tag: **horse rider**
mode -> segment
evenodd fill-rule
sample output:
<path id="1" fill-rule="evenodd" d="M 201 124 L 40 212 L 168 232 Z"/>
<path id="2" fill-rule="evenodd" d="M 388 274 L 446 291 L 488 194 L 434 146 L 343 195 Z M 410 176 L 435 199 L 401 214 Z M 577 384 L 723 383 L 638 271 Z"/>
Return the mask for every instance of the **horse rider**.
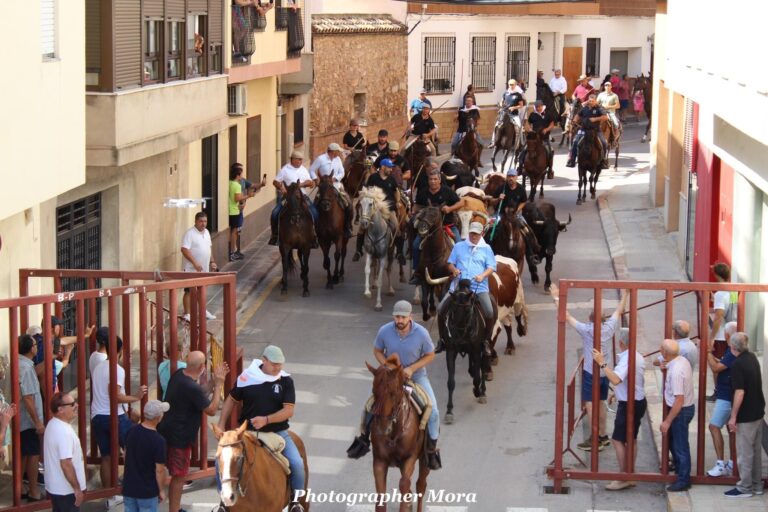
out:
<path id="1" fill-rule="evenodd" d="M 510 166 L 506 174 L 506 179 L 504 187 L 499 188 L 491 195 L 492 199 L 489 200 L 489 205 L 496 205 L 496 222 L 499 222 L 505 208 L 511 208 L 515 213 L 514 219 L 517 226 L 522 232 L 526 242 L 526 252 L 534 257 L 533 248 L 538 245 L 535 235 L 522 214 L 522 210 L 527 200 L 525 189 L 517 182 L 517 172 L 514 167 Z"/>
<path id="2" fill-rule="evenodd" d="M 366 141 L 362 133 L 359 132 L 359 124 L 357 120 L 352 119 L 349 125 L 349 129 L 345 134 L 342 141 L 344 155 L 348 155 L 353 151 L 361 151 L 365 149 Z"/>
<path id="3" fill-rule="evenodd" d="M 569 154 L 569 158 L 566 167 L 574 168 L 578 146 L 585 134 L 585 130 L 595 130 L 602 146 L 602 154 L 603 158 L 601 164 L 603 169 L 608 168 L 607 156 L 608 146 L 607 142 L 600 128 L 600 122 L 608 120 L 608 116 L 606 112 L 597 102 L 596 93 L 590 93 L 588 97 L 586 105 L 585 104 L 574 119 L 574 123 L 580 126 L 576 136 L 574 138 Z"/>
<path id="4" fill-rule="evenodd" d="M 578 83 L 571 97 L 574 112 L 578 112 L 579 106 L 584 105 L 587 101 L 589 96 L 594 90 L 589 80 L 590 76 L 583 74 L 578 77 Z"/>
<path id="5" fill-rule="evenodd" d="M 412 307 L 409 301 L 401 300 L 395 303 L 393 310 L 393 321 L 385 324 L 380 328 L 376 337 L 373 350 L 375 357 L 380 364 L 385 364 L 388 357 L 397 353 L 406 376 L 414 383 L 419 385 L 428 396 L 432 404 L 431 414 L 427 426 L 426 458 L 429 469 L 436 470 L 441 468 L 440 454 L 437 445 L 439 433 L 439 415 L 438 406 L 433 389 L 427 375 L 426 367 L 434 360 L 435 355 L 433 343 L 427 329 L 411 320 Z M 347 452 L 350 458 L 358 459 L 366 454 L 370 449 L 370 423 L 374 415 L 366 411 L 360 436 L 356 437 Z"/>
<path id="6" fill-rule="evenodd" d="M 519 137 L 522 125 L 519 116 L 520 109 L 525 108 L 525 103 L 522 91 L 517 84 L 515 79 L 508 80 L 508 89 L 505 91 L 499 104 L 500 110 L 504 113 L 500 113 L 495 124 L 491 141 L 487 147 L 492 149 L 495 144 L 496 132 L 498 127 L 502 126 L 505 115 L 509 117 L 513 124 L 518 135 L 517 140 L 517 145 L 519 146 L 521 137 Z"/>
<path id="7" fill-rule="evenodd" d="M 549 87 L 553 94 L 556 104 L 558 107 L 558 114 L 562 115 L 565 110 L 565 97 L 568 88 L 566 79 L 562 75 L 561 69 L 556 69 L 552 78 L 549 83 Z"/>
<path id="8" fill-rule="evenodd" d="M 316 158 L 310 167 L 309 172 L 310 177 L 319 185 L 319 176 L 332 175 L 333 179 L 333 185 L 337 191 L 339 200 L 345 212 L 345 236 L 349 238 L 352 236 L 352 221 L 353 215 L 351 201 L 344 188 L 342 183 L 345 173 L 343 165 L 340 158 L 341 148 L 337 143 L 332 143 L 327 146 L 327 151 Z"/>
<path id="9" fill-rule="evenodd" d="M 412 117 L 410 121 L 410 131 L 412 136 L 417 136 L 408 141 L 405 146 L 406 149 L 412 145 L 416 138 L 420 138 L 434 147 L 434 154 L 439 155 L 437 145 L 435 141 L 437 128 L 431 116 L 431 106 L 424 103 L 420 112 Z"/>
<path id="10" fill-rule="evenodd" d="M 410 116 L 412 117 L 420 113 L 421 113 L 423 106 L 426 105 L 432 108 L 432 102 L 427 98 L 426 93 L 427 93 L 426 89 L 420 89 L 419 97 L 411 101 L 409 108 Z"/>
<path id="11" fill-rule="evenodd" d="M 428 187 L 417 191 L 414 207 L 414 214 L 422 208 L 433 206 L 439 207 L 443 214 L 443 226 L 450 229 L 456 243 L 461 240 L 460 235 L 453 212 L 457 211 L 464 206 L 464 199 L 458 197 L 454 190 L 442 183 L 442 177 L 440 171 L 434 168 L 428 176 Z M 420 234 L 416 233 L 412 247 L 412 266 L 414 273 L 408 284 L 417 285 L 422 284 L 421 277 L 418 272 L 421 242 L 422 238 Z"/>
<path id="12" fill-rule="evenodd" d="M 376 187 L 382 190 L 386 197 L 389 209 L 393 214 L 390 218 L 389 225 L 394 237 L 398 233 L 397 206 L 400 200 L 400 190 L 397 183 L 392 175 L 394 164 L 390 159 L 386 158 L 381 161 L 378 172 L 370 175 L 365 184 L 366 187 Z M 353 256 L 353 262 L 358 261 L 362 254 L 364 238 L 362 230 L 358 232 L 356 244 L 356 251 Z"/>
<path id="13" fill-rule="evenodd" d="M 315 187 L 315 182 L 312 180 L 308 171 L 302 164 L 303 160 L 303 154 L 298 151 L 293 151 L 290 156 L 290 162 L 286 164 L 281 168 L 273 182 L 273 186 L 277 189 L 278 197 L 276 206 L 273 209 L 270 218 L 271 235 L 268 244 L 271 245 L 277 245 L 278 232 L 278 222 L 280 214 L 283 208 L 283 199 L 287 193 L 287 187 L 292 184 L 298 182 L 302 192 L 306 203 L 312 216 L 313 224 L 316 224 L 318 220 L 318 212 L 316 207 L 313 202 L 309 199 L 308 190 Z M 316 236 L 313 242 L 313 247 L 317 248 L 317 241 Z"/>
<path id="14" fill-rule="evenodd" d="M 617 138 L 620 127 L 620 122 L 617 115 L 617 112 L 620 108 L 620 101 L 618 95 L 613 90 L 613 85 L 611 81 L 604 82 L 604 91 L 597 96 L 597 102 L 607 113 L 611 128 L 614 135 L 614 140 Z"/>
<path id="15" fill-rule="evenodd" d="M 388 152 L 390 143 L 388 141 L 388 131 L 385 129 L 380 129 L 377 135 L 377 140 L 376 144 L 368 144 L 366 151 L 366 155 L 369 157 L 376 157 L 382 155 L 386 155 Z"/>
<path id="16" fill-rule="evenodd" d="M 454 278 L 451 284 L 451 292 L 455 289 L 458 279 L 467 279 L 473 281 L 471 289 L 475 294 L 481 309 L 485 325 L 484 348 L 486 354 L 490 355 L 490 341 L 496 321 L 496 317 L 489 289 L 488 277 L 496 271 L 496 260 L 492 249 L 483 238 L 484 226 L 478 222 L 470 223 L 468 239 L 460 242 L 454 246 L 448 259 L 448 267 Z M 445 348 L 445 343 L 448 334 L 445 322 L 438 322 L 440 336 L 435 352 L 440 354 Z M 439 318 L 444 316 L 453 299 L 451 293 L 445 294 L 438 307 Z"/>
<path id="17" fill-rule="evenodd" d="M 537 97 L 536 98 L 538 101 L 539 97 L 539 92 L 542 88 L 546 88 L 547 84 L 543 77 L 544 73 L 543 71 L 539 70 L 538 69 L 537 74 L 536 85 L 535 83 Z"/>
<path id="18" fill-rule="evenodd" d="M 294 414 L 296 395 L 294 383 L 290 375 L 284 371 L 285 357 L 281 349 L 274 345 L 269 345 L 264 348 L 261 359 L 257 359 L 237 378 L 235 387 L 230 391 L 223 405 L 218 425 L 222 431 L 226 430 L 226 423 L 238 403 L 241 407 L 238 425 L 248 420 L 248 431 L 271 432 L 279 435 L 286 441 L 282 454 L 289 460 L 290 472 L 289 481 L 292 491 L 291 496 L 295 497 L 298 491 L 304 491 L 306 478 L 303 458 L 289 432 L 289 420 Z M 293 498 L 287 511 L 292 512 L 303 512 L 303 507 Z M 220 486 L 217 459 L 216 476 L 217 482 Z"/>
<path id="19" fill-rule="evenodd" d="M 379 154 L 373 164 L 374 169 L 378 171 L 383 160 L 388 159 L 393 163 L 394 167 L 392 172 L 392 176 L 395 180 L 401 189 L 406 190 L 406 181 L 412 178 L 411 168 L 408 162 L 399 152 L 400 147 L 398 141 L 389 141 L 387 150 Z"/>
<path id="20" fill-rule="evenodd" d="M 475 104 L 472 96 L 465 96 L 463 108 L 459 108 L 455 120 L 458 120 L 457 130 L 452 139 L 451 144 L 451 154 L 455 154 L 456 151 L 461 141 L 468 131 L 468 122 L 471 118 L 477 124 L 480 118 L 480 112 L 478 108 Z M 478 135 L 476 131 L 476 138 Z"/>
<path id="21" fill-rule="evenodd" d="M 550 143 L 550 131 L 555 127 L 555 122 L 550 113 L 546 111 L 546 106 L 542 100 L 536 100 L 534 109 L 528 117 L 526 121 L 526 132 L 531 131 L 538 134 L 540 139 L 544 145 L 547 153 L 547 169 L 548 167 L 547 179 L 554 179 L 554 174 L 552 165 L 554 152 Z M 523 166 L 527 152 L 527 147 L 523 147 L 518 162 L 518 173 L 522 172 Z"/>

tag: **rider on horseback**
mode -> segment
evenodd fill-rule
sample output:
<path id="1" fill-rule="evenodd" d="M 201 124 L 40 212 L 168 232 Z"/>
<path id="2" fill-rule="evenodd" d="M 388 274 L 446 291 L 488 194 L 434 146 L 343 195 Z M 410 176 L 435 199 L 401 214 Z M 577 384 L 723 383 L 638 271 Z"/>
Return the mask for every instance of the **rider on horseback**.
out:
<path id="1" fill-rule="evenodd" d="M 548 179 L 554 179 L 554 174 L 552 164 L 554 152 L 551 146 L 549 133 L 554 128 L 555 122 L 550 113 L 546 112 L 546 107 L 542 100 L 536 100 L 534 111 L 529 115 L 526 125 L 526 131 L 532 131 L 538 134 L 547 151 L 547 155 Z M 527 148 L 523 147 L 518 163 L 518 173 L 522 173 L 523 166 L 527 152 Z"/>
<path id="2" fill-rule="evenodd" d="M 425 367 L 433 361 L 435 356 L 434 347 L 428 331 L 422 326 L 411 320 L 412 306 L 408 301 L 402 300 L 395 303 L 393 311 L 393 321 L 382 326 L 379 330 L 374 343 L 374 354 L 379 364 L 386 364 L 387 358 L 394 353 L 398 354 L 405 373 L 414 383 L 419 385 L 429 397 L 432 404 L 431 414 L 427 424 L 428 436 L 426 450 L 428 467 L 433 471 L 441 468 L 440 454 L 437 445 L 439 433 L 439 413 L 436 399 Z M 366 454 L 370 449 L 370 423 L 373 415 L 366 411 L 362 427 L 361 435 L 355 438 L 347 453 L 350 458 L 358 459 Z"/>
<path id="3" fill-rule="evenodd" d="M 474 222 L 470 224 L 468 239 L 458 243 L 454 246 L 448 259 L 448 267 L 454 278 L 468 279 L 474 281 L 472 288 L 476 295 L 483 315 L 485 326 L 485 333 L 484 346 L 486 354 L 490 354 L 490 341 L 495 324 L 496 318 L 494 307 L 489 290 L 488 278 L 496 269 L 496 261 L 492 249 L 483 238 L 484 226 L 478 222 Z M 438 322 L 440 336 L 435 352 L 439 353 L 445 350 L 445 344 L 448 337 L 448 329 L 444 322 Z M 439 318 L 443 318 L 452 302 L 452 296 L 449 292 L 443 298 L 438 307 Z M 455 289 L 456 279 L 453 280 L 451 290 Z"/>
<path id="4" fill-rule="evenodd" d="M 277 189 L 278 195 L 277 203 L 272 212 L 270 218 L 271 235 L 268 244 L 271 245 L 277 245 L 278 231 L 278 222 L 280 214 L 283 208 L 283 203 L 282 199 L 287 193 L 287 188 L 290 184 L 298 182 L 304 194 L 304 198 L 312 216 L 314 224 L 318 221 L 318 212 L 315 206 L 309 199 L 307 189 L 314 188 L 315 182 L 311 179 L 308 170 L 302 165 L 303 155 L 300 151 L 292 151 L 290 158 L 290 162 L 282 167 L 273 182 L 273 186 Z M 316 237 L 312 247 L 317 248 L 317 242 Z"/>
<path id="5" fill-rule="evenodd" d="M 608 116 L 605 111 L 598 105 L 595 92 L 588 95 L 587 104 L 583 107 L 574 120 L 575 123 L 580 125 L 579 131 L 573 141 L 571 149 L 569 153 L 569 159 L 565 166 L 571 168 L 575 167 L 576 152 L 579 144 L 584 137 L 586 130 L 595 130 L 600 142 L 603 156 L 602 168 L 608 168 L 607 156 L 608 146 L 607 142 L 600 128 L 600 122 L 607 120 Z"/>
<path id="6" fill-rule="evenodd" d="M 366 182 L 365 187 L 376 187 L 382 190 L 385 194 L 390 211 L 394 213 L 389 220 L 389 225 L 394 237 L 397 233 L 398 229 L 397 212 L 397 205 L 400 200 L 400 190 L 392 174 L 394 163 L 388 158 L 382 160 L 378 172 L 371 175 Z M 362 255 L 364 238 L 362 229 L 357 235 L 356 250 L 352 262 L 360 261 L 359 260 Z"/>
<path id="7" fill-rule="evenodd" d="M 496 222 L 500 222 L 501 217 L 504 213 L 504 208 L 511 208 L 515 213 L 515 221 L 518 227 L 521 231 L 526 241 L 526 252 L 530 254 L 534 260 L 538 259 L 536 247 L 540 247 L 535 235 L 522 214 L 522 210 L 527 201 L 527 197 L 524 188 L 517 183 L 517 171 L 511 166 L 507 172 L 507 176 L 504 187 L 499 188 L 491 194 L 492 199 L 489 201 L 489 205 L 496 205 L 497 217 Z"/>
<path id="8" fill-rule="evenodd" d="M 394 166 L 392 176 L 401 188 L 405 190 L 406 188 L 406 181 L 411 179 L 411 170 L 410 165 L 408 162 L 399 152 L 400 147 L 398 141 L 392 141 L 388 143 L 388 150 L 379 154 L 372 166 L 377 170 L 379 169 L 383 160 L 388 159 L 392 162 Z"/>
<path id="9" fill-rule="evenodd" d="M 586 103 L 590 94 L 595 90 L 590 83 L 588 75 L 582 74 L 578 78 L 579 83 L 573 93 L 571 99 L 573 103 L 574 111 L 579 112 L 578 107 Z"/>
<path id="10" fill-rule="evenodd" d="M 480 118 L 480 112 L 478 108 L 474 103 L 474 100 L 472 96 L 465 96 L 464 101 L 464 107 L 458 109 L 456 119 L 458 122 L 457 130 L 452 139 L 451 144 L 451 154 L 455 154 L 460 142 L 466 134 L 469 128 L 468 123 L 468 119 L 473 119 L 476 124 Z"/>
<path id="11" fill-rule="evenodd" d="M 608 81 L 604 85 L 605 90 L 597 96 L 597 102 L 607 113 L 614 139 L 615 140 L 620 129 L 620 122 L 616 112 L 620 109 L 620 101 L 618 95 L 612 91 L 613 87 L 612 82 Z"/>
<path id="12" fill-rule="evenodd" d="M 495 145 L 496 133 L 496 128 L 502 126 L 505 116 L 509 116 L 509 118 L 512 122 L 517 134 L 521 134 L 521 128 L 522 124 L 519 115 L 519 110 L 525 107 L 522 90 L 517 85 L 517 81 L 511 78 L 508 82 L 508 88 L 504 93 L 502 99 L 499 104 L 500 112 L 495 125 L 491 141 L 487 147 L 492 149 Z M 517 137 L 519 146 L 520 137 Z"/>
<path id="13" fill-rule="evenodd" d="M 320 176 L 329 175 L 333 175 L 333 184 L 337 191 L 339 200 L 345 212 L 345 237 L 352 238 L 352 220 L 353 214 L 351 201 L 342 184 L 342 180 L 345 175 L 344 167 L 339 156 L 341 152 L 341 147 L 336 143 L 330 143 L 326 152 L 318 156 L 312 164 L 309 170 L 310 177 L 318 184 Z"/>
<path id="14" fill-rule="evenodd" d="M 366 154 L 368 157 L 372 157 L 376 155 L 380 156 L 388 153 L 390 142 L 388 142 L 388 131 L 385 129 L 380 129 L 377 136 L 377 142 L 374 144 L 369 144 L 366 149 Z"/>
<path id="15" fill-rule="evenodd" d="M 558 115 L 562 115 L 565 109 L 565 95 L 568 88 L 566 79 L 562 75 L 560 69 L 556 69 L 554 77 L 550 80 L 549 85 L 554 97 L 557 107 Z"/>
<path id="16" fill-rule="evenodd" d="M 434 147 L 435 155 L 440 155 L 435 141 L 436 135 L 436 126 L 432 117 L 431 116 L 431 106 L 427 104 L 422 104 L 421 111 L 413 116 L 410 121 L 410 130 L 411 134 L 417 136 Z M 406 143 L 406 147 L 411 145 L 414 139 Z"/>

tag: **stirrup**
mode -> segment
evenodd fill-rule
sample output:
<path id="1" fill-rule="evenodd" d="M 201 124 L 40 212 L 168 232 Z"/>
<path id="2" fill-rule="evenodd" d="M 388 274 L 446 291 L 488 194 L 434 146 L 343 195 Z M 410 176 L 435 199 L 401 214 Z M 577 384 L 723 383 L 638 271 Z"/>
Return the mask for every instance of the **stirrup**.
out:
<path id="1" fill-rule="evenodd" d="M 362 434 L 354 438 L 354 440 L 351 446 L 347 450 L 347 454 L 348 458 L 358 459 L 366 455 L 370 450 L 370 440 L 365 438 Z"/>
<path id="2" fill-rule="evenodd" d="M 435 350 L 435 354 L 440 353 L 444 351 L 446 347 L 445 344 L 444 340 L 441 338 L 439 338 L 436 345 Z"/>
<path id="3" fill-rule="evenodd" d="M 427 452 L 426 456 L 427 460 L 427 465 L 430 470 L 438 470 L 442 468 L 440 452 L 437 448 L 434 452 Z"/>

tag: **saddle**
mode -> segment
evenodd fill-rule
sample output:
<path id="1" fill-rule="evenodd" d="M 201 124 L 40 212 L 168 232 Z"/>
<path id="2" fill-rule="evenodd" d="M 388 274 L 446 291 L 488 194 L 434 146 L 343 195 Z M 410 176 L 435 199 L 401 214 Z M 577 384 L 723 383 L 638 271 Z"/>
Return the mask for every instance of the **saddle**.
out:
<path id="1" fill-rule="evenodd" d="M 246 431 L 245 436 L 251 443 L 263 446 L 269 453 L 279 464 L 286 475 L 291 475 L 289 460 L 282 454 L 286 444 L 285 440 L 278 434 L 270 432 L 250 431 Z"/>
<path id="2" fill-rule="evenodd" d="M 409 379 L 404 387 L 410 402 L 414 407 L 420 419 L 419 430 L 425 430 L 432 411 L 432 404 L 428 394 L 424 391 L 422 387 Z M 374 397 L 372 394 L 366 402 L 362 421 L 364 424 L 366 414 L 371 412 L 374 402 Z M 363 431 L 365 426 L 363 423 L 362 427 Z"/>

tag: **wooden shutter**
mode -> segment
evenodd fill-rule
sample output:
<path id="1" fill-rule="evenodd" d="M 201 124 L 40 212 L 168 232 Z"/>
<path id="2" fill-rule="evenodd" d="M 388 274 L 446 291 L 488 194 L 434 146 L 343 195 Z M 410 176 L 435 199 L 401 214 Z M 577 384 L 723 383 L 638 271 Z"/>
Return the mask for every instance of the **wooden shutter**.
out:
<path id="1" fill-rule="evenodd" d="M 187 0 L 188 8 L 188 12 L 201 13 L 206 13 L 208 10 L 208 0 Z"/>
<path id="2" fill-rule="evenodd" d="M 101 0 L 86 0 L 86 71 L 91 72 L 98 72 L 101 68 Z"/>
<path id="3" fill-rule="evenodd" d="M 163 0 L 143 0 L 142 7 L 142 14 L 145 18 L 150 17 L 156 18 L 158 17 L 162 17 L 164 13 L 164 4 Z"/>
<path id="4" fill-rule="evenodd" d="M 169 18 L 184 19 L 186 15 L 185 0 L 165 0 L 166 10 L 166 17 Z"/>
<path id="5" fill-rule="evenodd" d="M 223 4 L 222 0 L 208 0 L 208 35 L 209 45 L 223 45 Z"/>
<path id="6" fill-rule="evenodd" d="M 115 85 L 117 89 L 127 88 L 140 85 L 141 81 L 141 34 L 140 3 L 135 0 L 114 0 L 114 23 Z"/>
<path id="7" fill-rule="evenodd" d="M 41 48 L 43 57 L 55 57 L 56 30 L 56 21 L 55 4 L 54 0 L 41 0 Z"/>

